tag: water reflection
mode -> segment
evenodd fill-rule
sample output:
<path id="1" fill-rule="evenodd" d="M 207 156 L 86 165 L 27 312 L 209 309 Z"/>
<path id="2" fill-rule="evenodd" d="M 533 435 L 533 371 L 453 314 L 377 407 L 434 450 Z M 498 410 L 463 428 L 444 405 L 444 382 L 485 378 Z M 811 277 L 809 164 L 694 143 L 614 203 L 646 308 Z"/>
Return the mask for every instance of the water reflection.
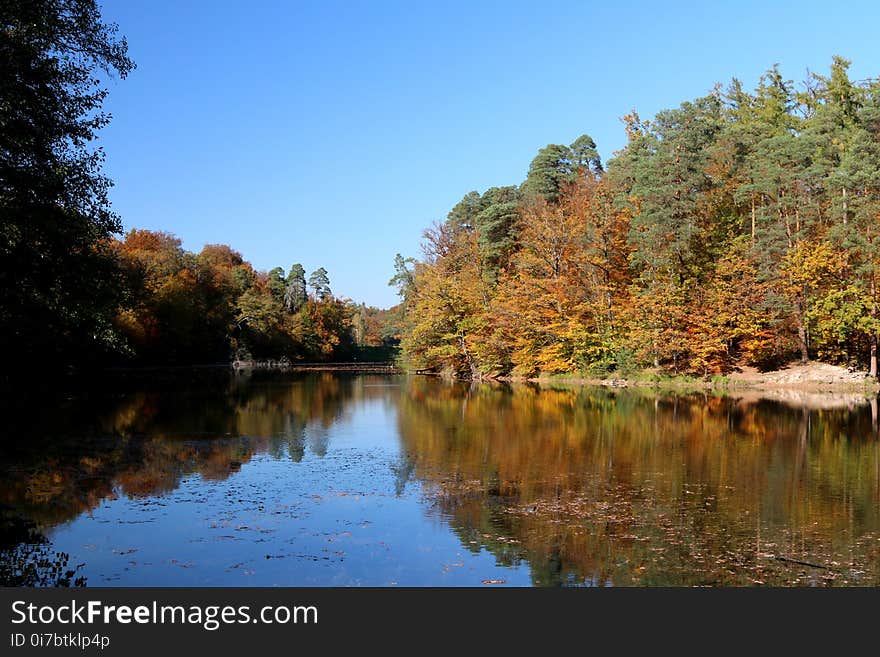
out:
<path id="1" fill-rule="evenodd" d="M 447 387 L 414 381 L 400 408 L 401 435 L 416 464 L 417 477 L 433 485 L 436 510 L 448 518 L 463 541 L 489 544 L 504 562 L 529 561 L 535 584 L 610 583 L 621 585 L 879 583 L 880 579 L 880 449 L 869 405 L 846 400 L 844 407 L 813 409 L 765 401 L 699 395 L 667 396 L 589 388 L 542 390 L 531 387 Z"/>
<path id="2" fill-rule="evenodd" d="M 370 389 L 353 385 L 354 379 L 322 374 L 292 384 L 272 378 L 216 373 L 204 377 L 196 387 L 167 387 L 135 391 L 115 396 L 75 398 L 56 412 L 32 411 L 37 430 L 20 425 L 4 440 L 2 464 L 3 487 L 0 493 L 0 506 L 20 512 L 43 528 L 62 523 L 119 494 L 137 498 L 166 493 L 175 489 L 182 478 L 195 472 L 208 480 L 223 480 L 258 453 L 300 461 L 307 446 L 317 455 L 326 453 L 330 429 L 344 417 L 346 407 L 362 398 Z"/>
<path id="3" fill-rule="evenodd" d="M 16 585 L 76 584 L 88 570 L 90 583 L 139 583 L 148 571 L 174 582 L 241 584 L 240 572 L 252 573 L 248 583 L 476 584 L 499 580 L 540 585 L 617 585 L 880 584 L 880 443 L 877 438 L 876 403 L 856 397 L 788 400 L 681 395 L 585 388 L 540 389 L 532 386 L 466 386 L 417 377 L 205 373 L 193 381 L 107 386 L 41 410 L 11 409 L 0 460 L 1 578 Z M 175 510 L 145 519 L 171 550 L 117 568 L 110 556 L 136 550 L 135 509 L 162 501 Z M 260 531 L 232 546 L 229 530 L 263 522 Z M 157 561 L 196 564 L 184 576 Z M 348 542 L 345 549 L 328 550 L 329 534 Z M 260 499 L 248 505 L 239 498 L 244 486 Z M 288 565 L 266 568 L 269 550 Z"/>

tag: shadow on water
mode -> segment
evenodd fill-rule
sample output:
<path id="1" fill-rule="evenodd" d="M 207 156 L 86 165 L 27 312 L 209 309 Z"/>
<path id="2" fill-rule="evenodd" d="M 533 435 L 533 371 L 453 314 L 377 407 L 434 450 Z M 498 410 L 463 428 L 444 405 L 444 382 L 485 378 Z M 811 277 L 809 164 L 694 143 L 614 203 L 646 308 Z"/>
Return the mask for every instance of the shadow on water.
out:
<path id="1" fill-rule="evenodd" d="M 877 400 L 769 400 L 754 396 L 677 395 L 589 388 L 447 384 L 435 379 L 331 374 L 287 375 L 218 372 L 155 385 L 129 381 L 84 391 L 61 402 L 4 409 L 8 424 L 0 455 L 0 552 L 0 576 L 5 584 L 29 586 L 84 585 L 78 564 L 46 540 L 53 530 L 114 499 L 153 499 L 171 494 L 194 474 L 206 482 L 226 482 L 260 455 L 296 463 L 333 454 L 343 432 L 392 431 L 400 453 L 385 466 L 394 498 L 406 498 L 415 481 L 424 520 L 440 519 L 467 553 L 490 553 L 500 568 L 527 567 L 534 585 L 783 585 L 880 584 L 880 442 L 877 437 Z M 358 461 L 344 461 L 333 473 L 338 485 L 356 489 L 365 476 Z M 365 401 L 380 402 L 392 410 L 388 427 L 363 411 Z M 394 522 L 386 507 L 375 507 L 375 522 Z M 266 486 L 293 485 L 272 479 Z"/>

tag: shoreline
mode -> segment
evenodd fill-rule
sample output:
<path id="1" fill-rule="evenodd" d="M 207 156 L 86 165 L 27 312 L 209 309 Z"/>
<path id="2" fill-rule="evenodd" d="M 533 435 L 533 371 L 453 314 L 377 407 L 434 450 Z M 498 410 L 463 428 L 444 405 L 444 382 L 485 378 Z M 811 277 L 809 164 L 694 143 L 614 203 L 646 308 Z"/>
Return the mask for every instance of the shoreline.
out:
<path id="1" fill-rule="evenodd" d="M 776 383 L 757 380 L 737 380 L 717 382 L 713 381 L 666 379 L 651 380 L 618 378 L 610 379 L 602 379 L 589 377 L 558 375 L 531 377 L 501 377 L 494 380 L 509 383 L 525 383 L 577 385 L 613 388 L 633 388 L 710 390 L 724 392 L 760 392 L 793 391 L 809 393 L 880 393 L 880 381 L 866 379 L 864 383 L 842 382 L 837 383 L 813 382 L 791 383 Z"/>
<path id="2" fill-rule="evenodd" d="M 543 385 L 554 384 L 618 388 L 716 391 L 726 393 L 762 392 L 827 394 L 860 393 L 871 395 L 880 394 L 880 380 L 869 376 L 867 372 L 855 372 L 822 363 L 810 363 L 804 366 L 800 364 L 762 373 L 736 373 L 711 380 L 691 378 L 684 376 L 651 376 L 650 370 L 637 377 L 616 376 L 598 377 L 575 373 L 532 376 L 511 376 L 489 377 L 474 382 L 487 383 L 531 383 Z M 418 376 L 427 376 L 456 381 L 446 372 L 405 369 L 393 362 L 367 361 L 293 363 L 281 361 L 233 361 L 225 363 L 186 365 L 140 366 L 107 368 L 104 372 L 122 374 L 207 370 L 302 372 L 307 371 L 368 372 Z"/>
<path id="3" fill-rule="evenodd" d="M 851 393 L 860 392 L 877 394 L 880 390 L 880 380 L 870 376 L 868 372 L 855 370 L 816 361 L 805 363 L 790 363 L 774 370 L 760 371 L 752 367 L 745 367 L 726 375 L 717 375 L 712 379 L 702 379 L 685 376 L 667 376 L 652 370 L 644 370 L 634 377 L 618 376 L 594 377 L 575 374 L 540 375 L 535 377 L 498 377 L 499 381 L 587 385 L 620 388 L 658 388 L 739 391 L 796 391 L 808 393 Z"/>
<path id="4" fill-rule="evenodd" d="M 509 382 L 533 383 L 544 386 L 560 385 L 581 386 L 639 390 L 647 392 L 666 392 L 674 394 L 699 393 L 728 397 L 747 403 L 768 400 L 803 408 L 828 409 L 871 405 L 873 417 L 877 416 L 877 400 L 880 393 L 880 382 L 864 373 L 821 363 L 798 364 L 762 373 L 754 371 L 737 372 L 730 376 L 715 380 L 693 380 L 685 378 L 655 378 L 593 377 L 559 375 L 531 377 L 507 377 Z"/>

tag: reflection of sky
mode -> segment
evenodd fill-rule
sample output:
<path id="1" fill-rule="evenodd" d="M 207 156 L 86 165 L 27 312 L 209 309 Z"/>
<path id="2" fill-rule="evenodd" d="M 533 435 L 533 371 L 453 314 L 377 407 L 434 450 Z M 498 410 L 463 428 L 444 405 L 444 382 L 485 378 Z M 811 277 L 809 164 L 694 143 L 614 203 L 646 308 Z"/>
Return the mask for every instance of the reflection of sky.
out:
<path id="1" fill-rule="evenodd" d="M 172 493 L 135 499 L 123 496 L 102 502 L 98 507 L 49 533 L 55 549 L 70 553 L 70 564 L 85 563 L 80 573 L 87 577 L 87 585 L 180 586 L 203 585 L 465 585 L 480 586 L 483 580 L 505 580 L 508 584 L 529 585 L 528 567 L 506 568 L 496 565 L 494 557 L 483 549 L 477 553 L 465 549 L 443 520 L 427 513 L 418 482 L 401 483 L 402 460 L 394 406 L 387 400 L 375 399 L 349 405 L 340 420 L 329 428 L 309 424 L 304 435 L 305 451 L 300 463 L 285 448 L 277 455 L 258 454 L 223 481 L 207 480 L 198 475 L 188 475 Z"/>

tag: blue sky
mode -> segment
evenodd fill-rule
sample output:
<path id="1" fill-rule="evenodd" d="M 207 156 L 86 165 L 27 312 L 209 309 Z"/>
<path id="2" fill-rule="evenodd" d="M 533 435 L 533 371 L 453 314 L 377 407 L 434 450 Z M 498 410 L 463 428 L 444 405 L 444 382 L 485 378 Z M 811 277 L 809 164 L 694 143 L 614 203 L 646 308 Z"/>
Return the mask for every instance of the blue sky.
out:
<path id="1" fill-rule="evenodd" d="M 581 2 L 299 2 L 280 0 L 102 0 L 104 19 L 118 23 L 138 67 L 126 81 L 111 81 L 107 107 L 114 119 L 100 136 L 107 155 L 106 170 L 116 184 L 111 199 L 125 226 L 170 231 L 196 252 L 206 243 L 228 243 L 261 270 L 301 262 L 309 272 L 321 266 L 328 269 L 334 293 L 386 308 L 397 301 L 388 284 L 395 252 L 418 257 L 421 233 L 433 220 L 440 220 L 467 191 L 521 182 L 536 151 L 548 143 L 570 143 L 583 132 L 592 135 L 606 159 L 626 141 L 620 117 L 634 108 L 644 117 L 705 93 L 715 84 L 737 76 L 750 86 L 776 61 L 786 76 L 801 81 L 807 69 L 824 73 L 834 53 L 853 60 L 852 78 L 880 76 L 879 3 L 875 2 Z"/>

